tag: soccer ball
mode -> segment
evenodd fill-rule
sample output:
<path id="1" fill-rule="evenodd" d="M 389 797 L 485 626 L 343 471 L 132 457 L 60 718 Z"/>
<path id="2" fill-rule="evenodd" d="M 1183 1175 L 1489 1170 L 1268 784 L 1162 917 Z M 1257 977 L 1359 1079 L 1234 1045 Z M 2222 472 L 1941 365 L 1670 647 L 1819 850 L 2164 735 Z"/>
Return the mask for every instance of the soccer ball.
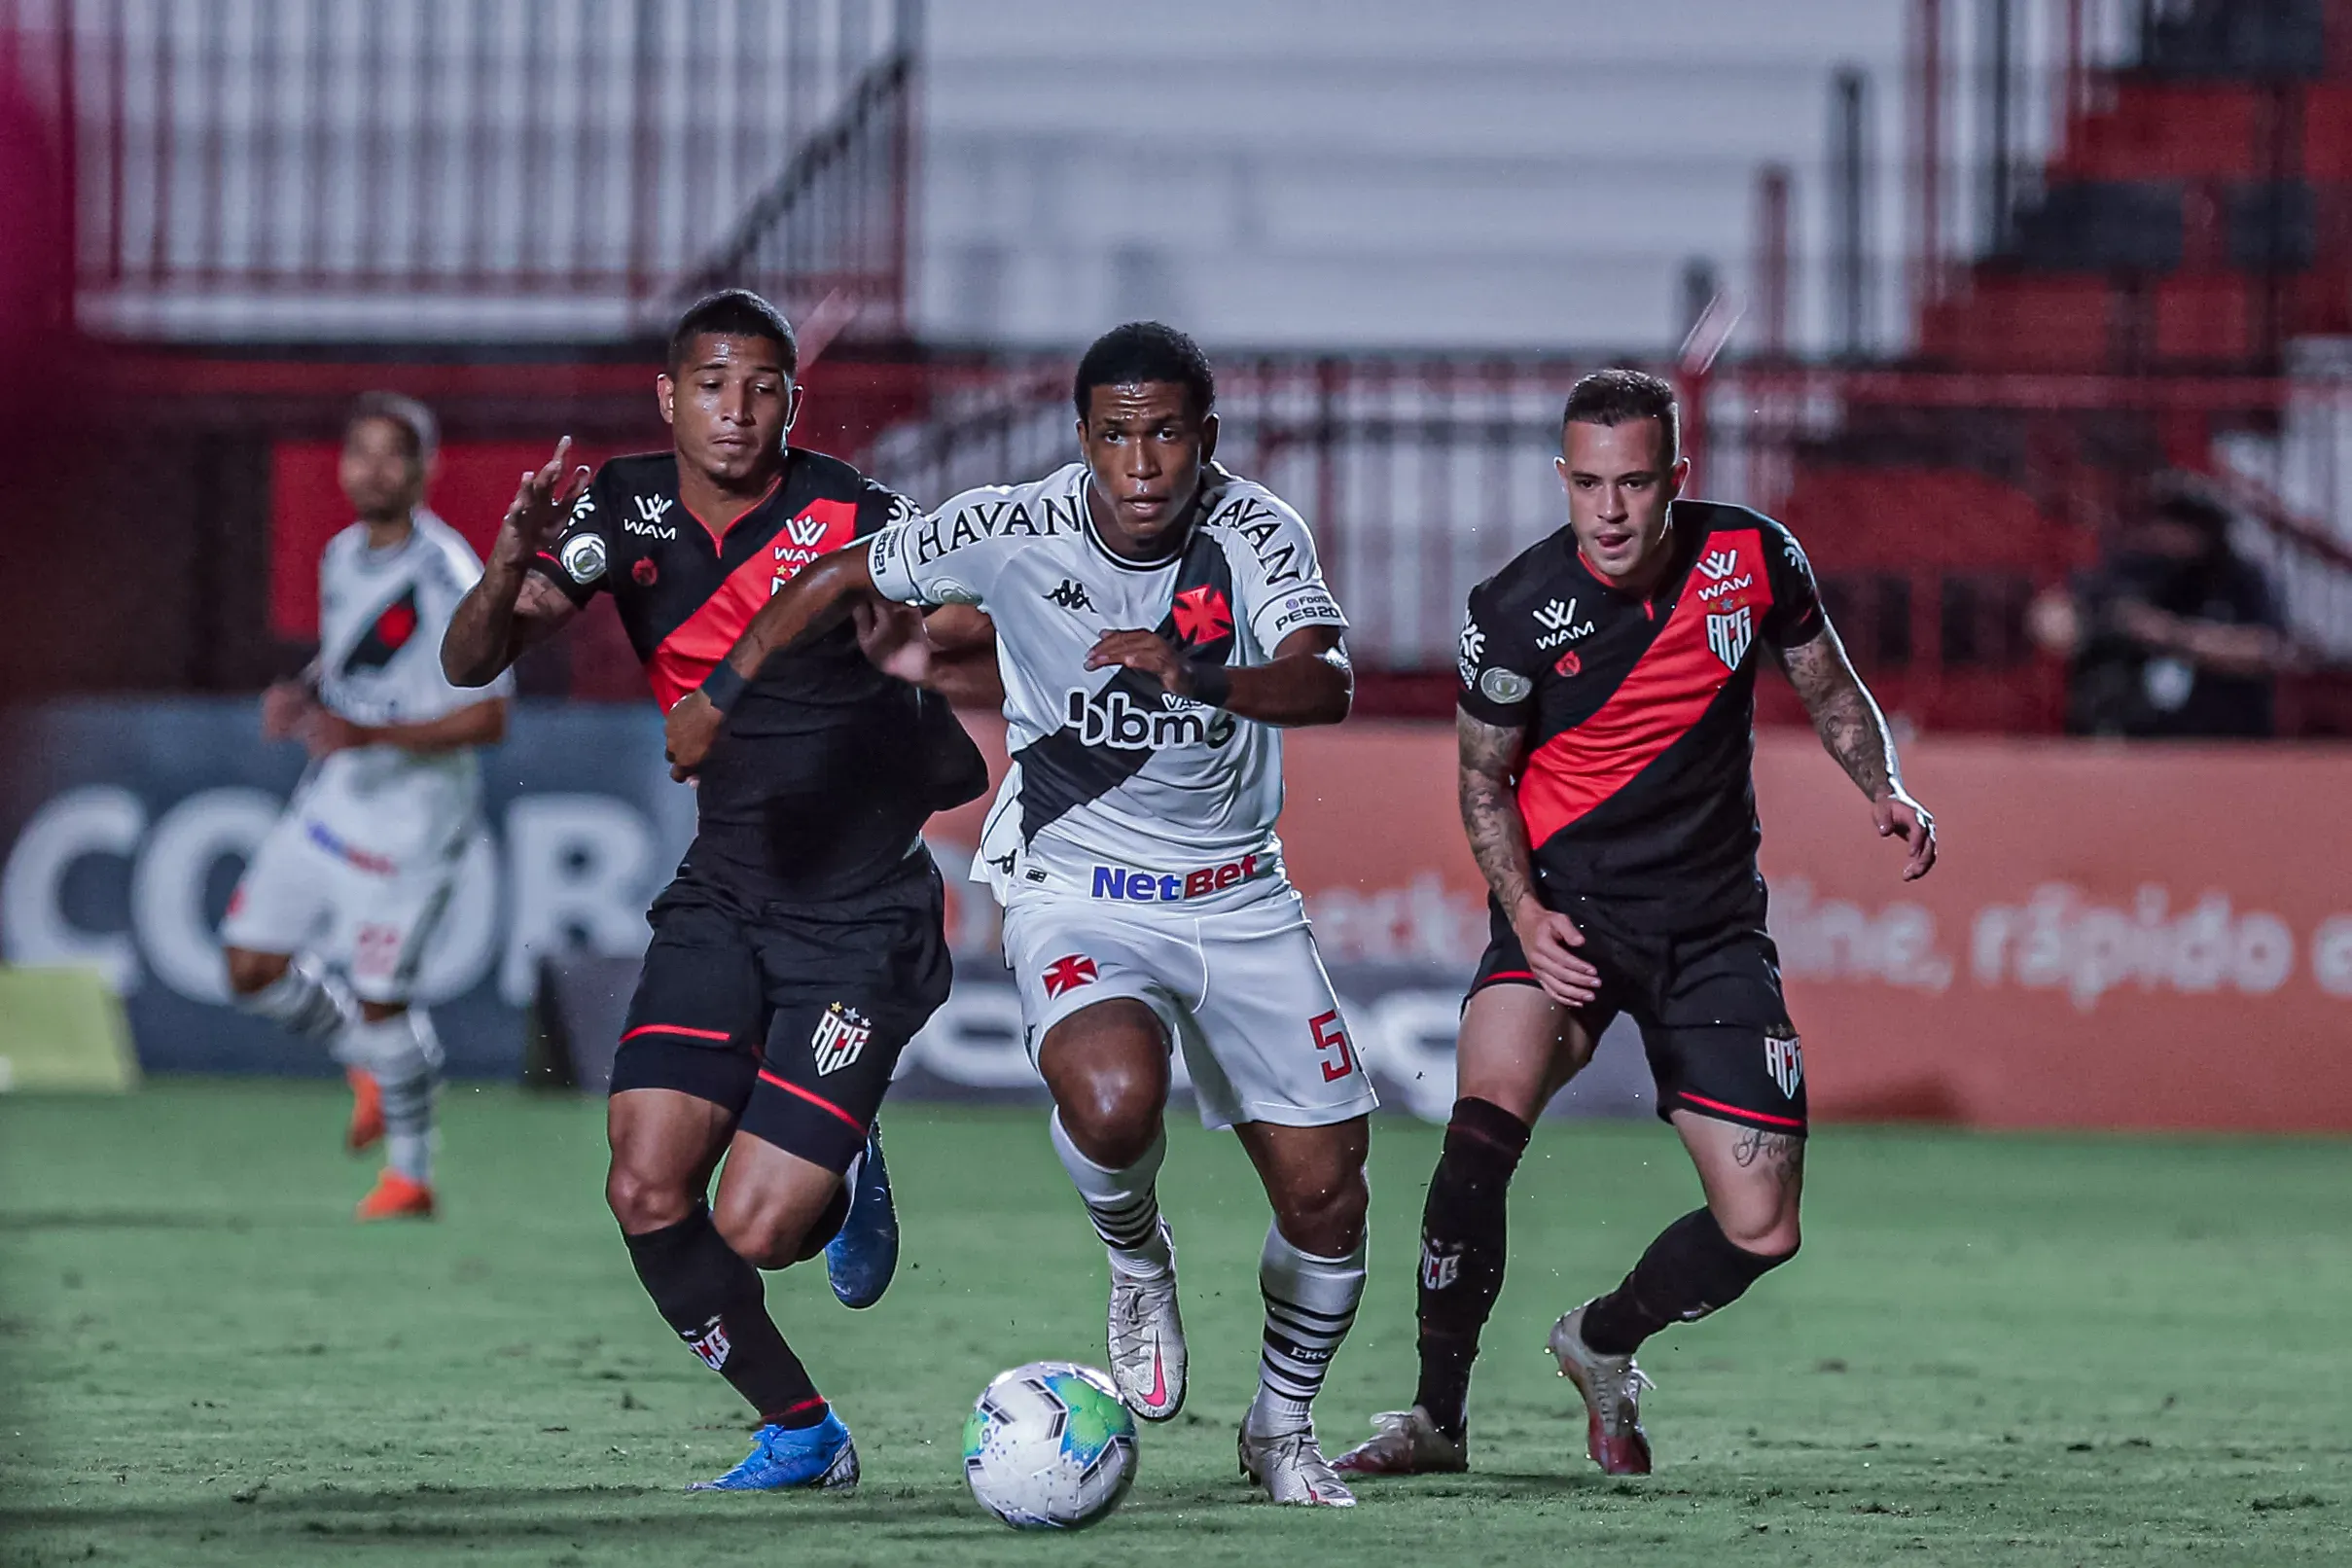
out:
<path id="1" fill-rule="evenodd" d="M 983 1390 L 963 1428 L 966 1478 L 977 1500 L 1005 1523 L 1020 1529 L 1079 1529 L 1109 1515 L 1125 1496 L 1136 1470 L 1135 1423 L 1107 1373 L 1065 1362 L 1036 1362 L 1001 1373 Z"/>

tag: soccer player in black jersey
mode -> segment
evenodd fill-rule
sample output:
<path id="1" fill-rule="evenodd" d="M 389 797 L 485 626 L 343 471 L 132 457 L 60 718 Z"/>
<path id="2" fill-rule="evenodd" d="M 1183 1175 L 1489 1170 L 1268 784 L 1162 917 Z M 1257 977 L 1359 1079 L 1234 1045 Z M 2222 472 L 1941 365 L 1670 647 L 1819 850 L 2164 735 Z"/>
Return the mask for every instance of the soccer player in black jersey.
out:
<path id="1" fill-rule="evenodd" d="M 930 813 L 973 799 L 986 786 L 985 765 L 940 695 L 883 673 L 860 647 L 863 634 L 883 661 L 908 642 L 866 610 L 864 620 L 767 662 L 745 685 L 729 737 L 699 775 L 697 837 L 651 913 L 654 934 L 616 1056 L 609 1102 L 609 1199 L 643 1285 L 667 1322 L 754 1407 L 762 1423 L 750 1457 L 709 1487 L 745 1490 L 855 1484 L 855 1445 L 766 1312 L 760 1273 L 826 1253 L 837 1294 L 853 1306 L 877 1300 L 896 1262 L 896 1229 L 873 1123 L 901 1050 L 948 992 L 942 883 L 918 834 Z M 657 391 L 674 448 L 565 473 L 566 445 L 519 486 L 481 582 L 454 615 L 442 655 L 452 681 L 479 686 L 568 622 L 595 593 L 610 592 L 661 708 L 699 687 L 772 592 L 817 557 L 914 513 L 910 504 L 837 460 L 785 444 L 800 401 L 795 339 L 783 317 L 757 296 L 732 290 L 695 304 L 678 325 Z M 929 658 L 943 690 L 970 671 L 973 696 L 996 699 L 992 658 Z M 965 649 L 984 651 L 978 616 L 963 610 Z"/>
<path id="2" fill-rule="evenodd" d="M 1752 780 L 1754 678 L 1767 647 L 1789 674 L 1825 745 L 1869 800 L 1878 834 L 1906 841 L 1905 880 L 1926 874 L 1937 855 L 1933 818 L 1904 788 L 1889 729 L 1826 620 L 1804 552 L 1782 525 L 1748 509 L 1678 498 L 1687 475 L 1672 389 L 1646 374 L 1609 370 L 1582 379 L 1566 403 L 1559 472 L 1569 497 L 1569 526 L 1529 549 L 1472 593 L 1459 650 L 1459 787 L 1465 828 L 1491 891 L 1492 939 L 1470 988 L 1460 1031 L 1458 1095 L 1426 1201 L 1418 1276 L 1420 1382 L 1412 1408 L 1376 1417 L 1377 1434 L 1336 1463 L 1355 1475 L 1464 1470 L 1468 1460 L 1466 1408 L 1471 1367 L 1504 1276 L 1506 1190 L 1544 1105 L 1585 1065 L 1606 1025 L 1621 1012 L 1639 1022 L 1664 1118 L 1695 1164 L 1705 1203 L 1659 1233 L 1617 1289 L 1561 1316 L 1550 1348 L 1585 1397 L 1590 1456 L 1611 1475 L 1650 1471 L 1633 1353 L 1652 1333 L 1724 1307 L 1797 1253 L 1806 1118 L 1800 1049 L 1782 998 L 1776 951 L 1767 934 Z"/>

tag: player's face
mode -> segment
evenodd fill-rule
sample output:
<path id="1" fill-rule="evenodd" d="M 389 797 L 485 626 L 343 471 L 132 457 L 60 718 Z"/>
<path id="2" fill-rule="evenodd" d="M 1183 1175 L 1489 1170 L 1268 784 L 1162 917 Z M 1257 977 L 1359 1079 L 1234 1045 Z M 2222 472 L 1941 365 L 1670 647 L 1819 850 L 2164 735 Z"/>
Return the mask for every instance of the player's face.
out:
<path id="1" fill-rule="evenodd" d="M 1188 389 L 1175 382 L 1094 387 L 1079 431 L 1095 496 L 1094 517 L 1108 543 L 1123 552 L 1149 557 L 1182 520 L 1198 489 L 1202 468 L 1214 453 L 1217 425 L 1215 414 L 1195 414 Z"/>
<path id="2" fill-rule="evenodd" d="M 370 519 L 386 519 L 404 517 L 421 501 L 425 478 L 424 465 L 413 448 L 410 433 L 395 420 L 365 417 L 347 430 L 339 462 L 339 481 L 345 497 L 359 517 Z"/>
<path id="3" fill-rule="evenodd" d="M 1663 423 L 1656 418 L 1626 419 L 1613 426 L 1574 421 L 1565 428 L 1562 456 L 1555 462 L 1567 493 L 1571 526 L 1584 558 L 1604 578 L 1637 584 L 1662 559 L 1668 523 L 1668 504 L 1678 493 L 1688 474 L 1687 458 L 1667 462 Z"/>
<path id="4" fill-rule="evenodd" d="M 798 410 L 800 390 L 785 370 L 779 346 L 765 339 L 711 334 L 697 337 L 689 345 L 676 375 L 665 374 L 657 380 L 662 417 L 672 428 L 675 447 L 683 463 L 720 485 L 731 488 L 766 481 L 779 457 Z"/>

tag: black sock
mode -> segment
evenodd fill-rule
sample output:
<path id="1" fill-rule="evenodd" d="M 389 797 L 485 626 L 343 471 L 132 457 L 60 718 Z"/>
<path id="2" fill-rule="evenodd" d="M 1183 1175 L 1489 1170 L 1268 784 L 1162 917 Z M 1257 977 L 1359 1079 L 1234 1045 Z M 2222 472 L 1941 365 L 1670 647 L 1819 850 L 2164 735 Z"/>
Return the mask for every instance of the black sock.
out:
<path id="1" fill-rule="evenodd" d="M 624 1237 L 638 1276 L 664 1320 L 759 1412 L 763 1423 L 798 1428 L 823 1422 L 829 1408 L 766 1310 L 764 1286 L 758 1271 L 729 1246 L 713 1226 L 708 1209 L 698 1205 L 689 1219 L 654 1231 Z"/>
<path id="2" fill-rule="evenodd" d="M 806 1262 L 818 1257 L 837 1234 L 845 1222 L 851 1203 L 851 1190 L 844 1181 L 805 1234 L 796 1257 L 795 1262 Z"/>
<path id="3" fill-rule="evenodd" d="M 1476 1097 L 1456 1101 L 1425 1202 L 1418 1284 L 1418 1341 L 1420 1378 L 1415 1400 L 1449 1437 L 1459 1438 L 1464 1428 L 1469 1381 L 1481 1332 L 1499 1296 L 1507 1259 L 1507 1187 L 1530 1138 L 1530 1126 L 1495 1104 Z"/>
<path id="4" fill-rule="evenodd" d="M 1795 1257 L 1797 1248 L 1777 1256 L 1755 1254 L 1730 1243 L 1710 1212 L 1703 1208 L 1679 1218 L 1654 1240 L 1620 1287 L 1587 1306 L 1581 1331 L 1588 1347 L 1607 1356 L 1632 1354 L 1646 1338 L 1670 1323 L 1695 1321 L 1738 1299 L 1758 1278 Z"/>

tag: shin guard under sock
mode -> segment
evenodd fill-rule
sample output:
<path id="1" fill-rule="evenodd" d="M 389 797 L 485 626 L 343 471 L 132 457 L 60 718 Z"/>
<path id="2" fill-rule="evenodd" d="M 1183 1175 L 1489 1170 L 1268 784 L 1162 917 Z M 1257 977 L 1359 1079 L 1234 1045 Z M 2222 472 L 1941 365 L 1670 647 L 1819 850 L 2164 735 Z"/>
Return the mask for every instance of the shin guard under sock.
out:
<path id="1" fill-rule="evenodd" d="M 1671 1323 L 1695 1321 L 1735 1301 L 1762 1276 L 1796 1256 L 1796 1248 L 1781 1256 L 1751 1253 L 1729 1241 L 1711 1213 L 1703 1208 L 1679 1218 L 1656 1238 L 1618 1288 L 1588 1304 L 1582 1324 L 1583 1339 L 1591 1349 L 1605 1355 L 1631 1355 L 1646 1338 Z"/>
<path id="2" fill-rule="evenodd" d="M 1530 1125 L 1489 1101 L 1470 1096 L 1456 1101 L 1425 1203 L 1418 1278 L 1418 1340 L 1420 1378 L 1415 1401 L 1449 1437 L 1459 1438 L 1463 1429 L 1469 1381 L 1482 1330 L 1499 1297 L 1507 1257 L 1507 1199 L 1509 1184 L 1530 1138 Z"/>
<path id="3" fill-rule="evenodd" d="M 766 1310 L 764 1286 L 758 1271 L 729 1246 L 713 1226 L 708 1209 L 698 1205 L 689 1218 L 667 1228 L 624 1237 L 639 1278 L 662 1317 L 708 1366 L 718 1372 L 757 1410 L 763 1423 L 793 1427 L 814 1426 L 826 1417 L 828 1407 Z"/>

